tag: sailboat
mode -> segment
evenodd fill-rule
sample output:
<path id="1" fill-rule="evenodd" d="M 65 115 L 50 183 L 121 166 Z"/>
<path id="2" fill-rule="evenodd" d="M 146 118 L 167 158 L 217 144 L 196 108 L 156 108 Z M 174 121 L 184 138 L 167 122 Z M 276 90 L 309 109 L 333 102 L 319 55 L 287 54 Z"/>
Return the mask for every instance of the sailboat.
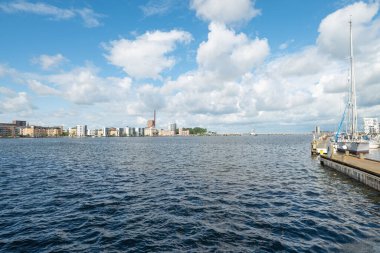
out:
<path id="1" fill-rule="evenodd" d="M 337 146 L 337 152 L 343 152 L 348 151 L 353 154 L 364 153 L 369 153 L 369 142 L 361 138 L 358 133 L 357 128 L 357 122 L 358 116 L 357 116 L 356 93 L 354 69 L 353 44 L 352 35 L 352 22 L 350 18 L 350 20 L 350 76 L 350 81 L 348 99 L 347 105 L 338 129 L 335 139 Z M 347 122 L 346 132 L 341 134 L 339 132 L 345 117 Z M 347 116 L 345 115 L 347 111 Z"/>

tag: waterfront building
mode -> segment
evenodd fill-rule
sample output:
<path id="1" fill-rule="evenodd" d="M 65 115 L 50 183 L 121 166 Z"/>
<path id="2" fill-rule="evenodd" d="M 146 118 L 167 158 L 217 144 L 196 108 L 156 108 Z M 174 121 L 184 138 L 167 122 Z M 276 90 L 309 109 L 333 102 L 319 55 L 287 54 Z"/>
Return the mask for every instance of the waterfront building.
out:
<path id="1" fill-rule="evenodd" d="M 169 124 L 169 129 L 170 131 L 174 131 L 174 133 L 176 133 L 176 129 L 177 129 L 176 123 L 173 123 Z"/>
<path id="2" fill-rule="evenodd" d="M 179 135 L 184 136 L 189 136 L 190 135 L 190 131 L 188 130 L 183 129 L 185 128 L 179 128 Z"/>
<path id="3" fill-rule="evenodd" d="M 76 128 L 77 128 L 76 135 L 78 137 L 85 137 L 87 133 L 87 125 L 77 125 Z"/>
<path id="4" fill-rule="evenodd" d="M 176 134 L 176 132 L 169 129 L 169 130 L 164 129 L 160 129 L 159 132 L 159 136 L 175 136 Z"/>
<path id="5" fill-rule="evenodd" d="M 22 128 L 26 127 L 27 123 L 26 121 L 14 120 L 13 119 L 12 123 L 0 123 L 0 137 L 14 137 L 22 135 Z"/>
<path id="6" fill-rule="evenodd" d="M 102 132 L 102 137 L 106 137 L 110 136 L 110 128 L 106 127 L 103 127 Z"/>
<path id="7" fill-rule="evenodd" d="M 145 128 L 144 133 L 145 136 L 157 136 L 158 134 L 158 130 L 154 128 Z"/>
<path id="8" fill-rule="evenodd" d="M 97 136 L 97 129 L 88 129 L 87 132 L 87 136 L 92 136 L 90 137 L 94 136 Z"/>
<path id="9" fill-rule="evenodd" d="M 27 126 L 29 127 L 22 128 L 22 135 L 27 137 L 38 138 L 47 137 L 48 135 L 47 127 L 37 126 L 31 125 L 33 126 Z"/>
<path id="10" fill-rule="evenodd" d="M 63 135 L 63 127 L 61 126 L 49 127 L 37 126 L 31 125 L 33 126 L 28 126 L 20 128 L 20 132 L 19 135 L 22 136 L 34 138 L 51 137 L 58 137 Z"/>
<path id="11" fill-rule="evenodd" d="M 18 127 L 26 127 L 27 126 L 26 121 L 14 120 L 13 119 L 12 124 L 13 124 Z"/>
<path id="12" fill-rule="evenodd" d="M 73 127 L 68 129 L 69 137 L 76 137 L 77 135 L 77 127 Z"/>
<path id="13" fill-rule="evenodd" d="M 109 127 L 109 132 L 108 136 L 113 137 L 118 137 L 119 136 L 118 133 L 119 135 L 117 128 L 111 127 L 110 129 Z"/>
<path id="14" fill-rule="evenodd" d="M 136 128 L 135 130 L 137 138 L 138 137 L 143 137 L 145 133 L 144 128 Z"/>
<path id="15" fill-rule="evenodd" d="M 0 123 L 0 137 L 15 137 L 16 135 L 16 126 L 15 124 L 7 123 Z"/>
<path id="16" fill-rule="evenodd" d="M 135 128 L 133 127 L 125 127 L 124 132 L 125 132 L 125 136 L 130 137 L 134 137 L 136 135 L 135 130 Z"/>
<path id="17" fill-rule="evenodd" d="M 379 127 L 379 123 L 378 118 L 363 118 L 364 124 L 364 130 L 365 134 L 376 134 L 380 133 Z"/>
<path id="18" fill-rule="evenodd" d="M 63 127 L 61 126 L 62 127 L 56 126 L 58 127 L 47 127 L 46 132 L 47 130 L 47 136 L 50 137 L 58 137 L 63 135 Z"/>
<path id="19" fill-rule="evenodd" d="M 122 137 L 126 136 L 125 135 L 124 128 L 117 128 L 117 136 Z"/>

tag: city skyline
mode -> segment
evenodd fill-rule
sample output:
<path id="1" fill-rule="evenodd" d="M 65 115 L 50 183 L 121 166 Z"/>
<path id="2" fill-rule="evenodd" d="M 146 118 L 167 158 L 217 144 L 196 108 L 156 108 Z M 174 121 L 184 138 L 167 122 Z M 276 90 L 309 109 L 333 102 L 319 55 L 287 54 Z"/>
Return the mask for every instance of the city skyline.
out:
<path id="1" fill-rule="evenodd" d="M 10 122 L 15 119 L 22 119 L 37 125 L 62 125 L 66 128 L 84 123 L 96 129 L 105 126 L 145 126 L 156 108 L 159 115 L 159 122 L 174 122 L 182 126 L 197 126 L 220 132 L 250 132 L 253 128 L 260 132 L 311 132 L 317 124 L 324 130 L 334 130 L 338 125 L 346 102 L 349 45 L 348 20 L 352 17 L 359 118 L 380 117 L 380 34 L 379 1 L 332 1 L 326 0 L 300 1 L 199 0 L 181 1 L 170 0 L 122 1 L 112 4 L 101 1 L 1 1 L 0 6 L 0 26 L 3 32 L 0 56 L 0 122 Z"/>

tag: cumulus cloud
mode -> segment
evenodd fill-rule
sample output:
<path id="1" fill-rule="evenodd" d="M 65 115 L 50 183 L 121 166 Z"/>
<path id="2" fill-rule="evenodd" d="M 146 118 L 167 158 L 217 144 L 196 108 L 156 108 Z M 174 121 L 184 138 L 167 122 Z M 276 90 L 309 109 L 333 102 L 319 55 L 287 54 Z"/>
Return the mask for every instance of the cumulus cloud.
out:
<path id="1" fill-rule="evenodd" d="M 266 39 L 258 39 L 250 40 L 244 33 L 236 34 L 234 31 L 230 30 L 223 25 L 215 23 L 212 23 L 208 26 L 210 31 L 206 42 L 202 42 L 198 49 L 197 56 L 197 61 L 200 67 L 205 70 L 215 71 L 224 78 L 229 76 L 233 78 L 252 70 L 252 68 L 262 63 L 270 51 L 268 43 Z"/>
<path id="2" fill-rule="evenodd" d="M 0 3 L 0 11 L 7 13 L 29 13 L 37 15 L 47 16 L 52 18 L 56 20 L 66 20 L 74 18 L 78 16 L 81 17 L 86 27 L 96 27 L 101 25 L 99 19 L 102 15 L 94 12 L 93 10 L 88 8 L 78 9 L 73 8 L 67 9 L 56 7 L 56 6 L 44 3 L 34 3 L 22 0 L 18 1 L 6 2 Z"/>
<path id="3" fill-rule="evenodd" d="M 26 92 L 16 92 L 10 89 L 4 87 L 0 87 L 0 114 L 10 113 L 27 112 L 33 110 L 34 107 L 29 97 Z"/>
<path id="4" fill-rule="evenodd" d="M 260 10 L 256 9 L 254 6 L 254 1 L 248 0 L 191 0 L 190 7 L 196 11 L 196 15 L 202 19 L 209 21 L 221 23 L 225 24 L 229 24 L 244 21 L 248 21 L 254 17 L 260 14 Z"/>
<path id="5" fill-rule="evenodd" d="M 52 55 L 48 55 L 42 54 L 44 55 L 41 55 L 32 59 L 32 63 L 40 65 L 43 70 L 48 70 L 54 68 L 58 66 L 67 60 L 64 56 L 60 54 Z"/>
<path id="6" fill-rule="evenodd" d="M 33 90 L 36 94 L 43 96 L 54 95 L 58 95 L 59 93 L 59 91 L 58 90 L 43 84 L 40 82 L 36 80 L 28 80 L 28 85 L 32 91 Z"/>
<path id="7" fill-rule="evenodd" d="M 202 124 L 209 127 L 224 125 L 232 125 L 236 128 L 256 123 L 262 126 L 275 124 L 277 128 L 291 129 L 300 126 L 312 128 L 314 124 L 324 124 L 333 128 L 339 121 L 347 99 L 348 83 L 348 70 L 349 66 L 347 58 L 348 50 L 339 57 L 331 52 L 323 41 L 335 40 L 338 33 L 347 28 L 345 32 L 348 34 L 348 22 L 342 18 L 340 26 L 336 26 L 336 30 L 321 29 L 317 42 L 293 53 L 283 54 L 264 61 L 269 53 L 269 47 L 265 39 L 250 40 L 245 34 L 238 34 L 224 25 L 212 22 L 209 26 L 210 30 L 208 40 L 201 43 L 197 52 L 198 69 L 183 74 L 176 79 L 167 81 L 158 91 L 166 100 L 165 113 L 183 119 L 182 124 Z M 361 17 L 366 22 L 360 22 L 354 26 L 354 33 L 360 37 L 357 42 L 360 53 L 356 59 L 358 102 L 361 117 L 377 115 L 371 115 L 379 105 L 380 77 L 379 73 L 380 45 L 379 37 L 380 31 L 379 21 L 370 10 L 375 7 L 370 4 L 355 4 L 345 7 L 356 13 L 363 8 L 367 11 L 367 17 Z M 335 16 L 336 12 L 324 18 L 320 27 L 327 25 L 326 20 L 331 16 Z M 339 42 L 348 45 L 348 35 L 345 41 Z"/>
<path id="8" fill-rule="evenodd" d="M 353 25 L 353 38 L 355 42 L 354 46 L 355 46 L 354 50 L 356 54 L 361 54 L 361 47 L 374 39 L 378 40 L 378 32 L 379 28 L 378 25 L 371 25 L 371 22 L 379 10 L 379 2 L 374 2 L 369 4 L 362 2 L 358 2 L 341 9 L 340 9 L 324 18 L 321 22 L 318 31 L 319 31 L 319 35 L 317 39 L 317 44 L 320 50 L 336 58 L 342 59 L 348 56 L 349 50 L 349 27 L 348 23 L 351 18 Z"/>
<path id="9" fill-rule="evenodd" d="M 50 94 L 62 97 L 78 106 L 89 105 L 94 106 L 81 108 L 96 108 L 92 117 L 84 118 L 92 122 L 114 119 L 119 122 L 122 114 L 125 124 L 132 124 L 144 125 L 154 109 L 158 110 L 160 128 L 166 123 L 175 121 L 182 126 L 201 126 L 220 131 L 224 127 L 231 130 L 256 128 L 260 132 L 272 131 L 267 127 L 273 126 L 273 131 L 289 131 L 289 129 L 310 129 L 317 124 L 332 130 L 339 122 L 345 104 L 348 87 L 348 26 L 349 12 L 353 14 L 354 30 L 354 41 L 357 53 L 355 58 L 359 113 L 359 117 L 378 116 L 380 96 L 380 23 L 376 4 L 355 3 L 331 14 L 321 21 L 318 38 L 315 43 L 291 53 L 284 53 L 268 57 L 270 52 L 269 43 L 265 38 L 250 38 L 245 34 L 234 31 L 224 23 L 210 22 L 208 39 L 200 44 L 196 53 L 197 67 L 179 75 L 176 79 L 162 78 L 153 84 L 133 85 L 133 78 L 159 78 L 163 71 L 171 68 L 175 62 L 172 55 L 178 43 L 187 43 L 192 37 L 186 32 L 175 30 L 168 32 L 148 32 L 132 40 L 122 39 L 110 42 L 107 46 L 107 58 L 110 63 L 122 68 L 130 76 L 125 78 L 109 77 L 102 77 L 96 68 L 87 66 L 56 74 L 33 75 L 17 74 L 18 78 L 23 78 L 32 90 L 41 95 Z M 0 91 L 3 97 L 23 96 L 3 87 Z M 11 73 L 9 68 L 0 65 L 0 75 L 7 75 Z M 354 17 L 360 13 L 361 20 Z"/>
<path id="10" fill-rule="evenodd" d="M 175 63 L 175 58 L 168 55 L 174 51 L 177 42 L 188 43 L 193 38 L 188 32 L 177 30 L 173 30 L 169 32 L 156 31 L 152 32 L 148 32 L 138 37 L 134 40 L 123 39 L 112 41 L 107 45 L 105 46 L 109 54 L 105 56 L 109 62 L 114 65 L 120 67 L 130 76 L 134 78 L 151 78 L 156 79 L 160 77 L 160 74 L 163 70 L 172 68 Z"/>
<path id="11" fill-rule="evenodd" d="M 129 92 L 131 80 L 128 78 L 123 79 L 114 77 L 105 78 L 99 77 L 97 68 L 90 66 L 76 68 L 68 72 L 41 77 L 42 80 L 45 80 L 58 87 L 63 97 L 76 104 L 89 105 L 108 102 L 112 100 L 115 100 Z"/>

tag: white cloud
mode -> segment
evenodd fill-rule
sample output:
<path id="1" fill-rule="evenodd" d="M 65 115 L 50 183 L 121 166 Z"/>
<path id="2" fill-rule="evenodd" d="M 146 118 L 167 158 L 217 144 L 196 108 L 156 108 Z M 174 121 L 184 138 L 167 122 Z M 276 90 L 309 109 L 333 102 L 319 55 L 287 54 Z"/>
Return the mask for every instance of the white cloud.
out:
<path id="1" fill-rule="evenodd" d="M 254 1 L 248 0 L 191 0 L 190 7 L 196 11 L 197 16 L 207 21 L 209 21 L 227 24 L 239 22 L 244 21 L 248 21 L 254 17 L 260 14 L 260 10 L 254 8 Z"/>
<path id="2" fill-rule="evenodd" d="M 361 48 L 363 48 L 374 39 L 378 40 L 378 34 L 379 26 L 374 23 L 371 26 L 371 22 L 379 10 L 379 2 L 375 2 L 371 4 L 367 4 L 363 2 L 358 2 L 339 10 L 329 15 L 322 20 L 319 27 L 319 35 L 317 40 L 317 44 L 320 50 L 334 57 L 341 59 L 346 58 L 349 52 L 349 26 L 348 24 L 351 17 L 353 24 L 353 30 L 354 50 L 356 55 L 361 53 Z"/>
<path id="3" fill-rule="evenodd" d="M 277 131 L 295 129 L 300 126 L 312 128 L 315 124 L 325 125 L 332 130 L 339 121 L 344 109 L 348 87 L 347 80 L 349 66 L 346 55 L 342 57 L 337 57 L 324 46 L 320 40 L 315 44 L 304 48 L 294 53 L 278 56 L 264 62 L 265 53 L 258 57 L 246 57 L 260 60 L 255 63 L 249 61 L 245 62 L 243 57 L 231 58 L 235 51 L 253 43 L 243 34 L 237 34 L 223 25 L 211 23 L 210 28 L 209 38 L 199 46 L 197 57 L 199 69 L 181 75 L 177 80 L 171 80 L 165 83 L 159 91 L 166 101 L 165 111 L 169 119 L 171 114 L 186 125 L 202 125 L 221 129 L 221 125 L 242 128 L 255 124 L 259 124 L 258 131 L 265 131 L 264 126 L 276 125 Z M 360 38 L 357 46 L 361 52 L 356 59 L 357 86 L 360 117 L 373 116 L 375 109 L 379 107 L 380 95 L 380 62 L 380 43 L 379 39 L 380 24 L 379 19 L 373 19 L 373 12 L 368 11 L 368 17 L 363 19 L 369 22 L 358 24 L 354 28 Z M 334 39 L 338 31 L 327 33 L 322 29 L 319 38 L 323 37 L 326 41 Z M 362 9 L 362 5 L 355 4 L 346 8 L 354 8 L 353 13 L 358 12 L 357 8 Z M 342 27 L 348 27 L 348 22 L 341 22 Z M 265 40 L 255 39 L 261 42 L 265 49 Z M 239 65 L 234 59 L 242 60 Z M 232 75 L 234 79 L 224 78 Z M 348 45 L 348 39 L 342 43 Z M 369 31 L 367 34 L 360 31 Z"/>
<path id="4" fill-rule="evenodd" d="M 48 55 L 42 54 L 44 55 L 41 55 L 32 59 L 32 63 L 40 65 L 43 70 L 48 70 L 58 66 L 67 60 L 64 56 L 60 54 L 52 55 Z"/>
<path id="5" fill-rule="evenodd" d="M 256 66 L 262 63 L 270 51 L 268 43 L 266 39 L 258 39 L 250 40 L 244 33 L 237 34 L 233 31 L 228 29 L 223 25 L 214 23 L 209 24 L 209 30 L 210 30 L 207 41 L 200 44 L 197 54 L 197 61 L 201 69 L 217 72 L 221 77 L 228 77 L 235 78 L 252 70 Z"/>
<path id="6" fill-rule="evenodd" d="M 170 11 L 169 10 L 177 5 L 178 5 L 178 1 L 172 0 L 150 0 L 148 3 L 142 6 L 140 6 L 140 8 L 143 12 L 145 16 L 161 15 L 165 14 Z"/>
<path id="7" fill-rule="evenodd" d="M 43 3 L 34 3 L 22 0 L 5 3 L 7 2 L 0 3 L 0 11 L 8 13 L 28 13 L 52 17 L 53 19 L 60 20 L 66 20 L 74 18 L 78 16 L 82 18 L 86 27 L 96 27 L 101 25 L 99 19 L 102 15 L 94 12 L 93 10 L 88 8 L 78 9 L 73 8 L 67 9 L 57 7 L 49 4 Z"/>
<path id="8" fill-rule="evenodd" d="M 87 67 L 76 68 L 68 72 L 47 76 L 40 76 L 41 80 L 45 80 L 54 85 L 61 91 L 61 95 L 68 100 L 76 104 L 90 105 L 98 103 L 103 103 L 118 99 L 125 96 L 129 91 L 131 85 L 131 81 L 128 77 L 123 79 L 114 77 L 104 78 L 98 76 L 98 70 L 91 66 L 85 66 Z"/>
<path id="9" fill-rule="evenodd" d="M 84 9 L 77 9 L 76 11 L 83 20 L 85 26 L 91 28 L 101 26 L 102 24 L 99 20 L 103 15 L 96 13 L 91 9 L 87 8 L 82 8 Z"/>
<path id="10" fill-rule="evenodd" d="M 269 57 L 269 42 L 265 39 L 256 38 L 251 40 L 246 34 L 236 32 L 223 24 L 210 22 L 208 39 L 200 44 L 197 53 L 197 67 L 173 80 L 161 78 L 162 86 L 155 84 L 134 85 L 132 78 L 101 77 L 96 68 L 88 66 L 53 75 L 43 75 L 16 73 L 10 69 L 0 65 L 0 75 L 14 75 L 23 80 L 31 89 L 40 94 L 59 96 L 72 103 L 80 114 L 70 116 L 69 120 L 88 120 L 89 124 L 111 125 L 116 122 L 121 125 L 143 126 L 152 115 L 153 108 L 158 110 L 159 127 L 165 127 L 168 122 L 176 122 L 183 126 L 201 126 L 216 130 L 246 131 L 254 127 L 260 132 L 268 132 L 270 126 L 275 131 L 286 131 L 305 128 L 308 132 L 316 123 L 332 130 L 340 120 L 346 99 L 348 62 L 346 49 L 339 52 L 339 46 L 348 48 L 348 24 L 344 17 L 339 19 L 340 25 L 334 25 L 336 14 L 348 9 L 354 14 L 360 12 L 362 22 L 354 23 L 355 44 L 357 51 L 356 64 L 359 117 L 370 116 L 379 116 L 380 86 L 380 25 L 377 8 L 373 14 L 373 4 L 352 4 L 328 16 L 321 22 L 319 36 L 315 44 L 310 45 L 295 52 Z M 144 34 L 133 40 L 122 39 L 109 43 L 107 59 L 113 64 L 122 68 L 130 77 L 137 78 L 159 78 L 163 71 L 172 67 L 175 61 L 172 55 L 177 42 L 188 42 L 192 36 L 185 32 L 174 30 L 170 32 L 153 32 Z M 5 87 L 0 89 L 0 93 L 9 98 L 12 91 Z M 329 44 L 330 40 L 343 45 Z M 13 97 L 22 96 L 14 92 Z"/>
<path id="11" fill-rule="evenodd" d="M 32 111 L 34 107 L 31 102 L 29 96 L 24 92 L 14 92 L 14 91 L 7 88 L 1 87 L 0 88 L 0 114 L 25 112 Z"/>
<path id="12" fill-rule="evenodd" d="M 39 95 L 44 96 L 54 95 L 58 95 L 59 93 L 59 91 L 58 90 L 43 84 L 40 82 L 36 80 L 29 80 L 28 83 L 29 86 L 31 90 L 32 90 Z"/>
<path id="13" fill-rule="evenodd" d="M 109 53 L 106 57 L 109 62 L 114 65 L 120 67 L 130 76 L 134 78 L 151 78 L 156 79 L 160 77 L 160 74 L 163 70 L 172 68 L 175 63 L 175 59 L 169 55 L 175 48 L 176 43 L 180 42 L 187 43 L 192 39 L 191 35 L 187 32 L 177 30 L 173 30 L 169 32 L 156 31 L 152 32 L 148 32 L 140 36 L 135 40 L 131 40 L 123 39 L 112 41 L 106 47 Z"/>

